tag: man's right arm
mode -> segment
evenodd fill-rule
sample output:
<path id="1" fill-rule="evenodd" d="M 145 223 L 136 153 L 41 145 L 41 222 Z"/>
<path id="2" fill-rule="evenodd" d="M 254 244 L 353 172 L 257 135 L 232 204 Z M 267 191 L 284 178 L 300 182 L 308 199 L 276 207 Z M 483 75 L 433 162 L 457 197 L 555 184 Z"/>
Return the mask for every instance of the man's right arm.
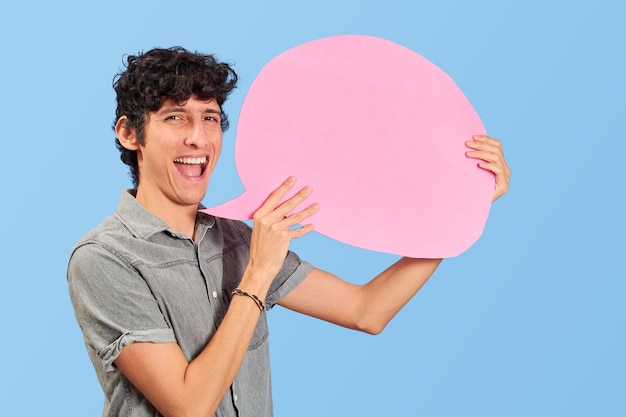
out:
<path id="1" fill-rule="evenodd" d="M 189 363 L 177 343 L 146 343 L 136 342 L 124 347 L 115 361 L 115 365 L 146 397 L 164 416 L 185 416 L 189 415 L 210 416 L 214 415 L 225 393 L 232 383 L 243 361 L 259 317 L 259 306 L 247 296 L 234 296 L 225 316 L 218 329 L 202 352 Z M 295 225 L 300 224 L 319 209 L 316 204 L 290 215 L 309 195 L 312 190 L 305 188 L 284 203 L 279 203 L 296 182 L 292 177 L 283 183 L 267 200 L 255 215 L 251 239 L 250 260 L 239 286 L 243 290 L 264 300 L 270 285 L 282 266 L 291 240 L 309 233 L 313 225 L 307 225 L 293 229 Z"/>
<path id="2" fill-rule="evenodd" d="M 146 397 L 164 416 L 214 416 L 220 402 L 239 370 L 259 317 L 259 308 L 254 302 L 246 297 L 234 297 L 220 326 L 205 349 L 191 363 L 187 361 L 178 343 L 150 343 L 136 342 L 124 347 L 115 361 L 117 367 Z"/>

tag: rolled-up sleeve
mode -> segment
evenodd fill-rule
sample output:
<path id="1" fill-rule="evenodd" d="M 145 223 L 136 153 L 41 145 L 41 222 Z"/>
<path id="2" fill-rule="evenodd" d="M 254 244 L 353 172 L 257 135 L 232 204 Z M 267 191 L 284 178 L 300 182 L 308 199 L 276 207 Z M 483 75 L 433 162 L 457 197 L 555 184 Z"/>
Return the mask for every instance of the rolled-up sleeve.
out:
<path id="1" fill-rule="evenodd" d="M 114 250 L 101 244 L 87 243 L 76 248 L 70 259 L 67 276 L 70 296 L 74 308 L 77 321 L 83 333 L 86 345 L 102 361 L 96 365 L 106 372 L 110 372 L 115 369 L 113 363 L 117 358 L 123 347 L 135 342 L 148 342 L 159 343 L 176 342 L 174 333 L 166 321 L 150 288 L 130 262 Z"/>
<path id="2" fill-rule="evenodd" d="M 286 259 L 280 272 L 271 284 L 266 300 L 266 307 L 270 309 L 305 279 L 314 267 L 310 263 L 303 261 L 293 252 L 288 252 Z"/>

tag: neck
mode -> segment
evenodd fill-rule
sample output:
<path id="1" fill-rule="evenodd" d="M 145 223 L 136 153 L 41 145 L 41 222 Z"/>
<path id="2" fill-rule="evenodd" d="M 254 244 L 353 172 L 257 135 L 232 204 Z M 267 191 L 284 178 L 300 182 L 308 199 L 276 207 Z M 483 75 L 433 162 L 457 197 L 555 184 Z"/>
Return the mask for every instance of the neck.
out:
<path id="1" fill-rule="evenodd" d="M 142 194 L 138 188 L 136 196 L 136 200 L 150 212 L 161 219 L 173 230 L 184 234 L 193 239 L 195 228 L 195 222 L 198 208 L 198 204 L 184 205 L 180 205 L 168 200 L 164 201 L 155 201 L 149 198 L 146 194 Z"/>

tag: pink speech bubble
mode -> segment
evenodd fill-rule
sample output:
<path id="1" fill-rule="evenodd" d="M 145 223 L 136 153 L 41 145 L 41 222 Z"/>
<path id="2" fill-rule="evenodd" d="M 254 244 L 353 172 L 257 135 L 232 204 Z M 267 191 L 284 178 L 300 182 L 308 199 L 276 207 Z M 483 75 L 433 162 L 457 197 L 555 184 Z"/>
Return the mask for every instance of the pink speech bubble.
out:
<path id="1" fill-rule="evenodd" d="M 366 36 L 338 36 L 305 43 L 277 56 L 266 65 L 255 79 L 244 101 L 237 129 L 235 155 L 238 172 L 246 191 L 239 197 L 205 211 L 218 216 L 235 219 L 249 219 L 273 190 L 290 175 L 298 176 L 299 185 L 312 185 L 314 193 L 310 200 L 319 202 L 322 210 L 311 218 L 317 232 L 345 243 L 371 250 L 413 257 L 434 258 L 456 256 L 471 246 L 481 236 L 490 208 L 494 185 L 494 175 L 477 167 L 477 161 L 467 158 L 464 142 L 476 134 L 485 134 L 484 126 L 468 100 L 451 78 L 439 68 L 413 51 L 384 39 Z"/>

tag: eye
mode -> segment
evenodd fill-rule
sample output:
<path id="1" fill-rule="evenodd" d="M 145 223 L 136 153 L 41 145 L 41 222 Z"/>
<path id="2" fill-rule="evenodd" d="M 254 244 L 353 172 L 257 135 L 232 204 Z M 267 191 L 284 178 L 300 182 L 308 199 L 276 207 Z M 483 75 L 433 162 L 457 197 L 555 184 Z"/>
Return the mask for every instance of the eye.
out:
<path id="1" fill-rule="evenodd" d="M 206 123 L 211 126 L 216 125 L 220 125 L 221 121 L 220 117 L 217 115 L 208 115 L 204 117 L 205 124 Z"/>

